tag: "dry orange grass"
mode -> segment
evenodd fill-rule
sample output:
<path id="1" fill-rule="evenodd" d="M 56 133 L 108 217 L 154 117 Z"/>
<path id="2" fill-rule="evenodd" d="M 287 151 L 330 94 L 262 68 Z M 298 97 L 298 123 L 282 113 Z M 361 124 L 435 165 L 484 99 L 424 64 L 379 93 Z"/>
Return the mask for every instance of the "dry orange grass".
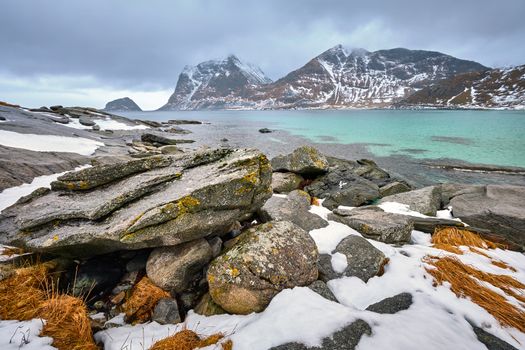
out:
<path id="1" fill-rule="evenodd" d="M 60 350 L 93 350 L 97 349 L 93 339 L 86 307 L 83 300 L 71 296 L 59 294 L 54 287 L 56 284 L 51 272 L 57 265 L 50 263 L 44 263 L 17 269 L 13 275 L 4 280 L 0 281 L 0 319 L 27 320 L 40 317 L 46 321 L 40 335 L 53 338 L 52 345 Z"/>
<path id="2" fill-rule="evenodd" d="M 143 277 L 133 288 L 130 297 L 122 306 L 126 316 L 126 321 L 134 324 L 146 322 L 150 320 L 155 306 L 160 299 L 165 298 L 169 298 L 170 294 L 153 284 L 147 277 Z"/>
<path id="3" fill-rule="evenodd" d="M 311 205 L 318 206 L 320 206 L 320 202 L 318 198 L 312 196 L 311 199 Z"/>
<path id="4" fill-rule="evenodd" d="M 470 298 L 473 302 L 482 307 L 499 321 L 502 325 L 513 327 L 525 333 L 525 311 L 521 308 L 508 302 L 504 296 L 488 288 L 485 283 L 491 284 L 493 286 L 502 290 L 505 294 L 525 303 L 524 291 L 525 285 L 510 276 L 487 273 L 465 264 L 455 257 L 448 256 L 443 258 L 435 257 L 426 257 L 425 262 L 434 267 L 427 270 L 434 278 L 436 284 L 440 285 L 444 282 L 448 282 L 452 291 L 459 297 Z"/>
<path id="5" fill-rule="evenodd" d="M 192 350 L 201 348 L 218 343 L 224 337 L 221 333 L 214 334 L 206 338 L 201 339 L 198 334 L 191 330 L 185 329 L 169 337 L 163 339 L 155 343 L 149 350 Z M 231 350 L 231 346 L 228 348 L 226 344 L 232 344 L 230 339 L 223 344 L 221 344 L 224 350 Z"/>

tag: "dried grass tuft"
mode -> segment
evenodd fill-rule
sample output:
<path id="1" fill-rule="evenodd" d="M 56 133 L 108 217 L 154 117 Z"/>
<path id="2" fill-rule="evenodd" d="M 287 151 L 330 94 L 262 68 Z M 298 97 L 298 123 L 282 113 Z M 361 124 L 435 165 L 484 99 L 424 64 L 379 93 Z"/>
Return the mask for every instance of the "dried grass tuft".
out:
<path id="1" fill-rule="evenodd" d="M 424 261 L 435 268 L 426 269 L 434 278 L 436 284 L 440 286 L 444 282 L 448 282 L 452 291 L 459 297 L 470 298 L 473 302 L 482 307 L 499 321 L 502 325 L 516 328 L 522 332 L 525 332 L 525 311 L 517 306 L 509 303 L 504 296 L 487 287 L 485 282 L 501 290 L 507 295 L 524 302 L 523 291 L 525 285 L 510 276 L 493 274 L 481 271 L 471 266 L 462 263 L 459 259 L 449 256 L 440 258 L 438 257 L 426 257 Z M 517 289 L 523 290 L 518 293 Z"/>
<path id="2" fill-rule="evenodd" d="M 0 319 L 27 320 L 35 318 L 42 318 L 46 321 L 41 333 L 42 336 L 48 336 L 53 338 L 52 345 L 60 350 L 93 350 L 97 349 L 93 339 L 85 303 L 79 298 L 59 294 L 55 287 L 56 282 L 51 272 L 57 265 L 50 262 L 17 269 L 13 275 L 0 282 Z"/>
<path id="3" fill-rule="evenodd" d="M 500 245 L 482 238 L 477 234 L 468 230 L 464 229 L 460 229 L 455 227 L 445 227 L 443 228 L 436 229 L 432 237 L 431 241 L 433 244 L 448 245 L 453 247 L 464 246 L 480 248 L 485 249 L 493 249 L 503 247 Z"/>
<path id="4" fill-rule="evenodd" d="M 222 343 L 221 345 L 223 350 L 232 350 L 233 346 L 233 343 L 231 339 L 228 339 L 228 340 Z"/>
<path id="5" fill-rule="evenodd" d="M 311 198 L 311 205 L 318 206 L 320 206 L 320 202 L 319 199 L 313 196 Z"/>
<path id="6" fill-rule="evenodd" d="M 204 339 L 201 339 L 198 334 L 191 330 L 185 329 L 173 335 L 156 342 L 149 350 L 192 350 L 202 348 L 211 345 L 217 344 L 224 337 L 221 333 L 214 334 Z M 231 339 L 224 343 L 231 343 Z M 224 350 L 224 344 L 220 344 L 223 346 Z M 231 347 L 225 350 L 231 349 Z"/>
<path id="7" fill-rule="evenodd" d="M 143 277 L 133 288 L 130 297 L 122 306 L 126 316 L 126 321 L 134 324 L 146 322 L 150 320 L 154 309 L 158 301 L 163 298 L 169 298 L 170 294 L 153 284 L 148 277 Z"/>

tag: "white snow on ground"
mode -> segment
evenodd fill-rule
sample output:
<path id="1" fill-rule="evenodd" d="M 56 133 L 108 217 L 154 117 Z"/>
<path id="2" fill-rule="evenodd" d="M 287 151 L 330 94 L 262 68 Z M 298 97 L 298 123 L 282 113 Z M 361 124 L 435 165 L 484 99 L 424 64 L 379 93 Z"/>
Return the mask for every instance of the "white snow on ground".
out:
<path id="1" fill-rule="evenodd" d="M 92 119 L 102 130 L 137 130 L 148 129 L 149 127 L 145 125 L 140 124 L 134 125 L 129 125 L 112 119 L 109 117 L 101 119 Z M 69 117 L 70 121 L 68 124 L 61 124 L 61 125 L 77 129 L 92 129 L 92 127 L 83 125 L 80 123 L 78 118 Z"/>
<path id="2" fill-rule="evenodd" d="M 0 320 L 0 349 L 5 350 L 56 350 L 56 348 L 51 346 L 52 338 L 48 337 L 39 337 L 43 324 L 41 319 L 34 319 L 29 321 L 10 321 Z"/>
<path id="3" fill-rule="evenodd" d="M 38 188 L 43 187 L 50 187 L 51 182 L 55 181 L 58 177 L 68 172 L 69 171 L 64 172 L 36 177 L 33 180 L 30 184 L 23 184 L 19 186 L 8 188 L 0 192 L 0 212 L 4 209 L 10 206 L 16 202 L 20 198 L 29 194 Z M 71 171 L 75 171 L 90 167 L 90 165 L 84 165 L 76 168 Z"/>
<path id="4" fill-rule="evenodd" d="M 0 144 L 5 146 L 25 149 L 34 151 L 47 152 L 60 152 L 77 153 L 83 155 L 90 155 L 94 153 L 97 148 L 105 145 L 101 142 L 85 138 L 75 137 L 71 137 L 51 135 L 24 134 L 10 131 L 0 130 Z"/>
<path id="5" fill-rule="evenodd" d="M 429 216 L 420 213 L 416 211 L 411 210 L 408 205 L 403 204 L 395 202 L 385 202 L 377 205 L 386 212 L 417 217 L 428 218 Z M 461 220 L 453 217 L 451 213 L 452 209 L 450 206 L 446 209 L 437 211 L 436 217 L 446 219 L 454 220 L 460 222 Z"/>

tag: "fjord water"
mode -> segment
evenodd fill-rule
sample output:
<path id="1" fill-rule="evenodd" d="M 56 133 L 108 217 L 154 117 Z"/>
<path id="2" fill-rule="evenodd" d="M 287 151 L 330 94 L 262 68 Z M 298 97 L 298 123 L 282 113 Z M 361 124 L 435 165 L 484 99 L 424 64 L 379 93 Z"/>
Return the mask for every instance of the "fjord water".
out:
<path id="1" fill-rule="evenodd" d="M 269 111 L 247 111 L 141 112 L 125 113 L 131 117 L 162 121 L 170 119 L 193 119 L 238 126 L 242 128 L 253 124 L 286 131 L 296 136 L 301 136 L 318 143 L 364 144 L 370 152 L 379 157 L 402 155 L 420 159 L 457 159 L 471 163 L 492 165 L 525 167 L 525 111 L 475 110 L 298 110 L 292 111 L 273 110 Z"/>

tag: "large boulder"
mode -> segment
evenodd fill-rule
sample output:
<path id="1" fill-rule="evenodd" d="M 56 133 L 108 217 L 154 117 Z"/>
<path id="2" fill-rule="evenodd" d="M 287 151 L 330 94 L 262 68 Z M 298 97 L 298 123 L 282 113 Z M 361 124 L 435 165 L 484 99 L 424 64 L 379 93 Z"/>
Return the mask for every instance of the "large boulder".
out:
<path id="1" fill-rule="evenodd" d="M 237 314 L 245 314 L 263 311 L 274 296 L 283 289 L 309 285 L 317 279 L 318 273 L 316 264 L 318 255 L 315 243 L 308 233 L 291 222 L 269 222 L 250 229 L 244 232 L 236 245 L 222 255 L 213 260 L 208 269 L 207 278 L 212 299 L 226 311 Z"/>
<path id="2" fill-rule="evenodd" d="M 525 186 L 497 185 L 488 185 L 483 187 L 471 188 L 467 191 L 460 192 L 450 200 L 454 217 L 459 218 L 466 223 L 477 228 L 489 230 L 494 236 L 518 246 L 525 247 Z"/>
<path id="3" fill-rule="evenodd" d="M 360 232 L 364 237 L 387 243 L 396 243 L 401 244 L 410 242 L 411 234 L 414 227 L 413 220 L 409 216 L 384 212 L 381 208 L 374 206 L 370 207 L 364 207 L 351 210 L 341 209 L 335 209 L 332 213 L 328 214 L 328 219 L 342 223 Z"/>
<path id="4" fill-rule="evenodd" d="M 271 197 L 258 212 L 263 222 L 274 221 L 290 221 L 307 231 L 322 228 L 328 226 L 328 222 L 316 214 L 309 212 L 311 198 L 306 192 L 299 190 L 291 191 L 286 198 L 275 196 Z"/>
<path id="5" fill-rule="evenodd" d="M 219 235 L 229 232 L 232 225 L 249 217 L 271 196 L 271 167 L 266 157 L 257 150 L 238 150 L 219 149 L 185 154 L 181 156 L 165 156 L 171 164 L 121 178 L 119 174 L 114 174 L 115 180 L 87 191 L 79 190 L 53 190 L 6 209 L 0 215 L 0 243 L 21 246 L 28 250 L 76 256 L 90 256 L 125 249 L 136 249 L 174 245 L 212 235 Z M 92 179 L 100 177 L 98 171 L 107 174 L 107 168 L 94 167 L 90 177 L 82 181 L 93 183 Z"/>
<path id="6" fill-rule="evenodd" d="M 314 148 L 310 146 L 303 146 L 296 149 L 290 154 L 286 155 L 280 155 L 275 157 L 271 160 L 271 164 L 274 171 L 291 172 L 299 174 L 312 175 L 325 173 L 328 169 L 329 164 L 324 155 Z"/>
<path id="7" fill-rule="evenodd" d="M 197 240 L 170 247 L 162 247 L 154 249 L 149 256 L 146 267 L 146 271 L 147 275 L 154 284 L 167 291 L 179 293 L 188 288 L 190 284 L 212 258 L 212 250 L 207 240 L 202 238 Z"/>
<path id="8" fill-rule="evenodd" d="M 275 193 L 288 193 L 299 188 L 300 184 L 304 181 L 304 178 L 297 174 L 289 172 L 285 173 L 275 172 L 272 176 L 272 188 Z"/>
<path id="9" fill-rule="evenodd" d="M 419 212 L 419 213 L 431 216 L 435 216 L 437 211 L 441 206 L 441 186 L 429 186 L 419 189 L 384 197 L 380 201 L 380 203 L 391 202 L 395 202 L 408 205 L 411 210 Z"/>

